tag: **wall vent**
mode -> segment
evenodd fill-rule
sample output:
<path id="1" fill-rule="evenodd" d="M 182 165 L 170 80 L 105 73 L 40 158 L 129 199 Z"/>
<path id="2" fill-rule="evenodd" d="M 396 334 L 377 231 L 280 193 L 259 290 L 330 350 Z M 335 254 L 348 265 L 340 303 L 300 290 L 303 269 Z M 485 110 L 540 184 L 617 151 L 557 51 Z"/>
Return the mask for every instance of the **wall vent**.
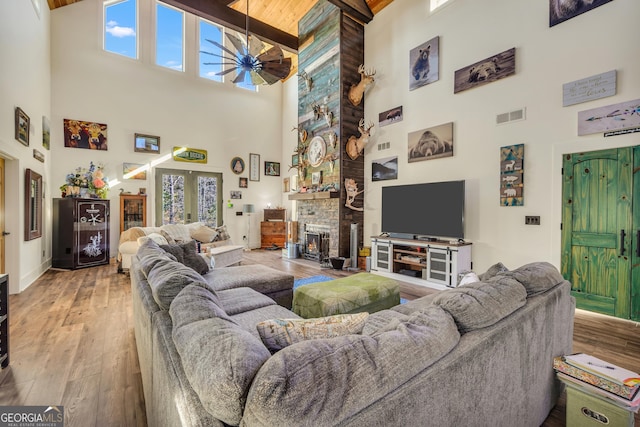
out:
<path id="1" fill-rule="evenodd" d="M 382 143 L 379 143 L 377 147 L 378 147 L 378 151 L 385 150 L 390 148 L 390 142 L 386 142 Z"/>
<path id="2" fill-rule="evenodd" d="M 503 113 L 496 115 L 496 125 L 500 125 L 511 122 L 525 120 L 526 118 L 526 107 L 521 109 L 516 110 L 509 112 Z"/>

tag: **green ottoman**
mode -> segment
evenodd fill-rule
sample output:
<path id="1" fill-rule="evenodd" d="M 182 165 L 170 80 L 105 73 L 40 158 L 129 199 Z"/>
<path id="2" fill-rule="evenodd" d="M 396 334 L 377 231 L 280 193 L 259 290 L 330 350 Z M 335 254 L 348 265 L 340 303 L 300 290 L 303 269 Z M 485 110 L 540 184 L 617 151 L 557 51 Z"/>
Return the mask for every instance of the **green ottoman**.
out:
<path id="1" fill-rule="evenodd" d="M 395 280 L 388 278 L 368 273 L 359 273 L 354 275 L 326 282 L 315 283 L 301 286 L 294 290 L 292 311 L 304 318 L 313 318 L 341 314 L 364 312 L 370 313 L 393 307 L 400 303 L 399 285 Z"/>

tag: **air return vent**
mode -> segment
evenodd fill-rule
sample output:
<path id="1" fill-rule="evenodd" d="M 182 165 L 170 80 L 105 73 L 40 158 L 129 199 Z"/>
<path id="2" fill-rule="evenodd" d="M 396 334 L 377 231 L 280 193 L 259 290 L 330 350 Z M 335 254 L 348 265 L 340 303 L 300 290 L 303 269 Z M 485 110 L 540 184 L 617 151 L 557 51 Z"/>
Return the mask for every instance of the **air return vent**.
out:
<path id="1" fill-rule="evenodd" d="M 385 150 L 390 148 L 390 142 L 385 142 L 383 143 L 379 143 L 378 146 L 378 151 Z"/>
<path id="2" fill-rule="evenodd" d="M 496 117 L 496 125 L 500 125 L 515 121 L 518 121 L 526 119 L 526 108 L 519 109 L 509 112 L 498 114 Z"/>

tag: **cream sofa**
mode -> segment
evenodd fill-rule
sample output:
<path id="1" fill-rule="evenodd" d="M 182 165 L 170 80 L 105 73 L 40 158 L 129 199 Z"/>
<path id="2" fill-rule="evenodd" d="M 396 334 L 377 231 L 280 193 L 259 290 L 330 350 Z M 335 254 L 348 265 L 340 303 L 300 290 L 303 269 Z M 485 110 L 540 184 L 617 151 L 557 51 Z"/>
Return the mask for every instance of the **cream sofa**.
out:
<path id="1" fill-rule="evenodd" d="M 118 272 L 128 271 L 131 266 L 133 256 L 137 253 L 140 244 L 146 239 L 150 238 L 160 244 L 183 243 L 192 240 L 200 241 L 201 251 L 212 267 L 219 268 L 239 264 L 242 260 L 244 246 L 234 244 L 227 231 L 225 226 L 213 228 L 207 226 L 203 223 L 197 222 L 188 224 L 169 224 L 158 227 L 133 227 L 121 233 L 118 248 Z"/>

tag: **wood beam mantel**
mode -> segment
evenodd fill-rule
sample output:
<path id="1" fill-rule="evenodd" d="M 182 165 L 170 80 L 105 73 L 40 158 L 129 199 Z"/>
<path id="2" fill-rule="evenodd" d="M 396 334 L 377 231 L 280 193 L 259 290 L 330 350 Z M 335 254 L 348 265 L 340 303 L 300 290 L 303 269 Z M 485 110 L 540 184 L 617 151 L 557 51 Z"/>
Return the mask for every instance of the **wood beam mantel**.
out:
<path id="1" fill-rule="evenodd" d="M 242 33 L 246 32 L 246 15 L 227 6 L 230 1 L 226 0 L 163 0 L 163 2 L 175 7 Z M 280 46 L 284 49 L 294 53 L 298 52 L 298 37 L 278 29 L 261 21 L 249 18 L 249 32 L 257 36 L 262 40 L 272 44 L 276 44 Z"/>
<path id="2" fill-rule="evenodd" d="M 374 15 L 370 8 L 365 0 L 328 0 L 328 1 L 341 9 L 345 13 L 349 15 L 358 21 L 364 24 L 368 23 L 373 19 Z"/>

